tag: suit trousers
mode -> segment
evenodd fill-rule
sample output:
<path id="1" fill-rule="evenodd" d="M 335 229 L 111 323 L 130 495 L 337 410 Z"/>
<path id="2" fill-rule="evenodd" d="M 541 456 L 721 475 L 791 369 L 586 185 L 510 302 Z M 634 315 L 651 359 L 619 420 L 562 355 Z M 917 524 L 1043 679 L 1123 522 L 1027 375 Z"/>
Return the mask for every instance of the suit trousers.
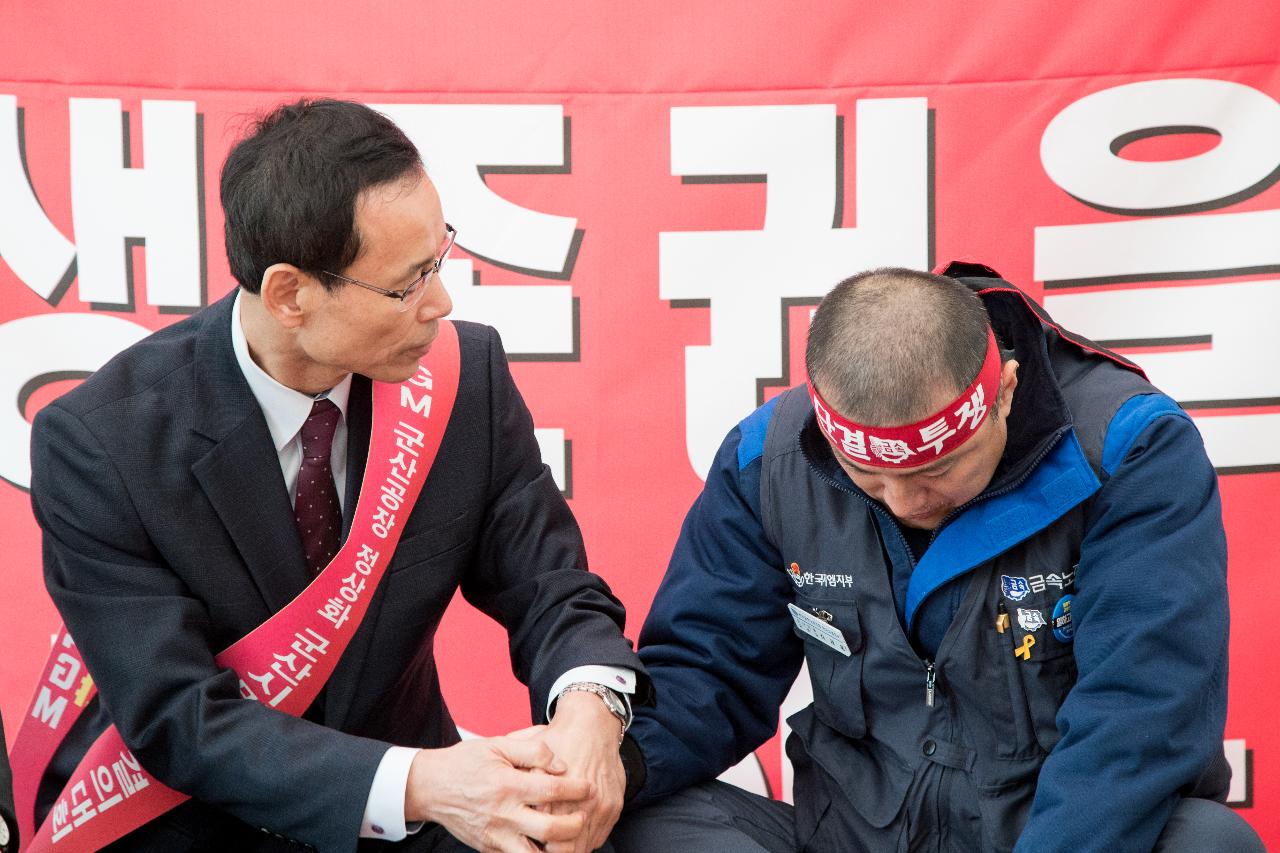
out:
<path id="1" fill-rule="evenodd" d="M 686 853 L 795 853 L 794 811 L 791 805 L 756 795 L 720 781 L 712 781 L 692 786 L 633 812 L 625 813 L 610 837 L 618 853 L 651 853 L 655 851 L 677 851 Z"/>
<path id="2" fill-rule="evenodd" d="M 235 853 L 304 853 L 317 849 L 311 845 L 257 829 L 225 813 L 196 802 L 188 801 L 105 848 L 105 853 Z M 362 839 L 357 846 L 358 853 L 474 853 L 473 849 L 454 838 L 438 824 L 430 824 L 399 842 Z M 607 842 L 601 853 L 615 853 L 613 846 Z"/>
<path id="3" fill-rule="evenodd" d="M 611 837 L 618 853 L 651 853 L 658 850 L 704 853 L 797 853 L 792 806 L 755 795 L 718 781 L 699 784 L 624 816 Z M 1230 808 L 1215 801 L 1193 798 L 1181 799 L 1156 844 L 1153 853 L 1265 853 L 1265 846 L 1247 822 Z M 896 848 L 900 840 L 886 839 L 886 844 Z M 839 853 L 863 853 L 849 848 Z"/>

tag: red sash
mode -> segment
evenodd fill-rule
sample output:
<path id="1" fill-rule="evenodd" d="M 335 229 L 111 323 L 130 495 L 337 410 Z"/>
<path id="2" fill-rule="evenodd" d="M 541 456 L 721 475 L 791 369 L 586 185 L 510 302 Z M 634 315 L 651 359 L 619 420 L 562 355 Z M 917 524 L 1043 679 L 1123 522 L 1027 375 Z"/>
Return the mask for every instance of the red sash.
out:
<path id="1" fill-rule="evenodd" d="M 438 337 L 413 378 L 399 384 L 373 383 L 373 418 L 368 460 L 348 537 L 329 565 L 289 604 L 215 658 L 217 666 L 237 672 L 242 696 L 295 716 L 301 715 L 324 686 L 366 613 L 371 598 L 399 541 L 402 527 L 434 462 L 455 400 L 460 362 L 456 328 L 441 320 Z M 94 742 L 70 778 L 38 832 L 33 832 L 36 789 L 55 751 L 95 691 L 79 652 L 65 628 L 61 627 L 11 754 L 17 815 L 24 852 L 95 851 L 187 800 L 187 796 L 164 786 L 141 767 L 112 725 Z"/>

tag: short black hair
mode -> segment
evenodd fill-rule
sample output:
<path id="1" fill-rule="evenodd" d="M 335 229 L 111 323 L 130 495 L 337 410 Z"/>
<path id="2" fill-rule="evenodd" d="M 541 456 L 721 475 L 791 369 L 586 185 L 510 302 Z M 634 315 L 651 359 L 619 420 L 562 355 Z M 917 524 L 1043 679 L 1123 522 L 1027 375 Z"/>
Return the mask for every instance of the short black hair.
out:
<path id="1" fill-rule="evenodd" d="M 958 395 L 977 377 L 986 356 L 990 320 L 983 303 L 971 289 L 949 277 L 903 268 L 880 268 L 855 275 L 839 283 L 821 302 L 811 322 L 805 360 L 810 379 L 829 403 L 847 417 L 870 425 L 889 426 L 910 423 L 930 415 L 943 392 Z"/>
<path id="2" fill-rule="evenodd" d="M 330 99 L 303 99 L 280 106 L 253 122 L 247 135 L 234 146 L 224 164 L 221 177 L 221 201 L 224 209 L 226 253 L 233 276 L 247 292 L 258 293 L 265 270 L 275 263 L 290 263 L 311 274 L 340 273 L 357 259 L 361 240 L 355 228 L 355 207 L 360 194 L 369 188 L 405 178 L 422 169 L 422 160 L 415 146 L 389 118 L 360 103 Z M 327 276 L 319 276 L 327 288 L 340 284 Z"/>

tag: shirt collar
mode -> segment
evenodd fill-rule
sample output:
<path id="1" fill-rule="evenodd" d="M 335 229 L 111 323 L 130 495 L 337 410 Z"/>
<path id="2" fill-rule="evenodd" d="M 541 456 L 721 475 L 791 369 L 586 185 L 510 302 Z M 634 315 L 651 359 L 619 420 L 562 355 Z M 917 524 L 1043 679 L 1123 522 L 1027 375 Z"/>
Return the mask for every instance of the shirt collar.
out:
<path id="1" fill-rule="evenodd" d="M 236 294 L 231 327 L 232 343 L 236 361 L 263 413 L 277 453 L 297 436 L 310 413 L 315 399 L 326 397 L 346 416 L 352 376 L 348 374 L 336 385 L 328 391 L 314 397 L 284 386 L 268 374 L 252 359 L 241 321 L 241 293 Z"/>

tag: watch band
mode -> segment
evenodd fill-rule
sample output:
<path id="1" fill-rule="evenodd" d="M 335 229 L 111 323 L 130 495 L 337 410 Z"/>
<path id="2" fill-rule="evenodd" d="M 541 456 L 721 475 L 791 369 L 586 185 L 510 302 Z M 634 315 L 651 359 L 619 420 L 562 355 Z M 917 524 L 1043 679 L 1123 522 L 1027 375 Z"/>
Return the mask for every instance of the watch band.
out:
<path id="1" fill-rule="evenodd" d="M 621 698 L 617 692 L 603 685 L 594 682 L 582 681 L 571 683 L 561 690 L 557 697 L 557 701 L 567 693 L 572 692 L 588 692 L 599 696 L 604 703 L 607 710 L 618 719 L 622 727 L 619 738 L 620 742 L 630 725 L 632 717 L 629 705 Z"/>

